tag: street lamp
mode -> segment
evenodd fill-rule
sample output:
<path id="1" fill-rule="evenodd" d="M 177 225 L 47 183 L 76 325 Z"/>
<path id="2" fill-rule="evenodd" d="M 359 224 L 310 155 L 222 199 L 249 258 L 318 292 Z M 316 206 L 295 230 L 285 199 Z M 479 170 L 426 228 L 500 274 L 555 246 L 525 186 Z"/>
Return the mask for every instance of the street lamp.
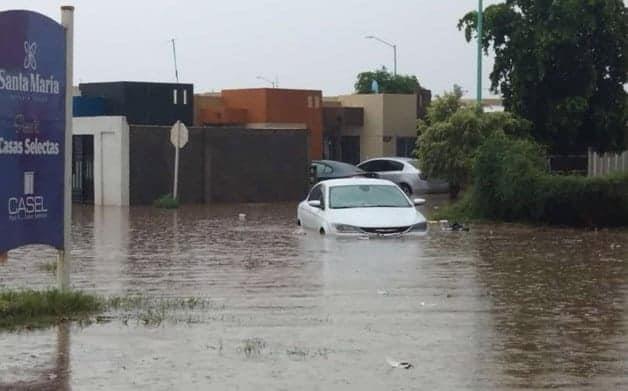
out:
<path id="1" fill-rule="evenodd" d="M 367 39 L 372 39 L 384 44 L 388 46 L 393 48 L 394 56 L 394 74 L 396 77 L 397 73 L 397 46 L 378 37 L 376 36 L 370 35 L 365 37 Z"/>
<path id="2" fill-rule="evenodd" d="M 271 84 L 272 88 L 276 88 L 278 87 L 278 83 L 277 81 L 273 81 L 262 76 L 257 76 L 256 79 L 265 81 L 270 84 Z"/>
<path id="3" fill-rule="evenodd" d="M 483 45 L 482 46 L 483 30 L 483 0 L 479 0 L 478 8 L 477 21 L 477 29 L 478 27 L 477 36 L 477 58 L 477 104 L 480 109 L 482 106 L 482 59 L 483 55 L 482 51 Z"/>

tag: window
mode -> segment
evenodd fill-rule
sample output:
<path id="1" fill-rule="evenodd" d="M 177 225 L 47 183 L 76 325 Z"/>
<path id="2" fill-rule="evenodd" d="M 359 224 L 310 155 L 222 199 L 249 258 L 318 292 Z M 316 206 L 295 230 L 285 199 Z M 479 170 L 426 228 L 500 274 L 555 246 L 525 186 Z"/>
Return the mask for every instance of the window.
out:
<path id="1" fill-rule="evenodd" d="M 313 98 L 312 96 L 308 96 L 308 108 L 313 108 Z"/>
<path id="2" fill-rule="evenodd" d="M 383 168 L 381 171 L 388 172 L 398 171 L 402 171 L 403 169 L 403 163 L 395 161 L 389 160 L 382 160 L 382 164 Z"/>
<path id="3" fill-rule="evenodd" d="M 365 163 L 359 166 L 358 167 L 365 171 L 370 172 L 384 172 L 403 171 L 403 164 L 399 162 L 389 160 L 379 159 L 377 160 L 373 160 Z"/>
<path id="4" fill-rule="evenodd" d="M 187 91 L 185 88 L 183 91 L 183 104 L 186 105 L 187 105 Z"/>
<path id="5" fill-rule="evenodd" d="M 324 164 L 318 163 L 312 163 L 312 166 L 314 166 L 316 170 L 317 177 L 321 178 L 319 177 L 325 176 L 325 174 L 329 174 L 333 172 L 332 168 L 329 166 Z"/>
<path id="6" fill-rule="evenodd" d="M 416 143 L 417 137 L 397 137 L 397 156 L 402 157 L 413 157 L 414 151 L 416 147 Z"/>
<path id="7" fill-rule="evenodd" d="M 359 208 L 386 207 L 399 208 L 408 208 L 412 206 L 403 194 L 396 186 L 384 185 L 351 185 L 349 186 L 335 186 L 330 188 L 330 209 L 336 209 Z"/>
<path id="8" fill-rule="evenodd" d="M 173 104 L 175 105 L 179 103 L 177 101 L 178 93 L 177 89 L 174 89 L 173 92 Z"/>
<path id="9" fill-rule="evenodd" d="M 312 201 L 317 200 L 321 202 L 321 208 L 324 209 L 324 205 L 323 188 L 321 184 L 320 184 L 316 186 L 315 186 L 311 191 L 308 198 L 308 201 Z"/>
<path id="10" fill-rule="evenodd" d="M 320 108 L 320 97 L 316 96 L 315 99 L 314 105 L 316 109 Z"/>

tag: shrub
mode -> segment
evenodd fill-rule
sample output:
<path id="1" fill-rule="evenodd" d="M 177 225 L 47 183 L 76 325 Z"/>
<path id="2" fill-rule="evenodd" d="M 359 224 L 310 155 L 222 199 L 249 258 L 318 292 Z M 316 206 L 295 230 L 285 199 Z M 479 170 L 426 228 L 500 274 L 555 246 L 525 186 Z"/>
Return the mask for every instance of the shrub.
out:
<path id="1" fill-rule="evenodd" d="M 174 198 L 169 194 L 160 197 L 159 199 L 155 200 L 154 204 L 153 205 L 158 208 L 167 209 L 175 209 L 179 208 L 180 205 L 178 200 Z"/>
<path id="2" fill-rule="evenodd" d="M 547 172 L 545 155 L 541 147 L 529 140 L 514 139 L 501 134 L 494 134 L 478 150 L 474 166 L 474 185 L 469 206 L 471 214 L 485 218 L 512 221 L 520 220 L 574 226 L 615 226 L 628 225 L 628 173 L 596 178 L 551 175 Z"/>

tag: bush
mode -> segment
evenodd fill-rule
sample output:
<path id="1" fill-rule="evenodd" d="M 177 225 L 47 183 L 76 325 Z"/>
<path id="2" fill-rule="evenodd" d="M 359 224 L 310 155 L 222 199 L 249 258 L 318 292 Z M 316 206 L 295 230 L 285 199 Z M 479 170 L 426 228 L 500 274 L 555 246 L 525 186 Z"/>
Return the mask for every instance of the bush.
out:
<path id="1" fill-rule="evenodd" d="M 513 139 L 502 134 L 495 134 L 487 139 L 478 151 L 474 166 L 474 186 L 472 191 L 469 214 L 485 218 L 512 221 L 518 220 L 575 226 L 617 226 L 628 225 L 628 173 L 604 177 L 591 178 L 576 176 L 565 176 L 551 175 L 547 172 L 545 155 L 541 147 L 529 140 Z"/>
<path id="2" fill-rule="evenodd" d="M 164 195 L 155 201 L 153 205 L 158 208 L 167 209 L 175 209 L 179 208 L 180 205 L 178 200 L 174 198 L 169 194 L 165 195 Z"/>

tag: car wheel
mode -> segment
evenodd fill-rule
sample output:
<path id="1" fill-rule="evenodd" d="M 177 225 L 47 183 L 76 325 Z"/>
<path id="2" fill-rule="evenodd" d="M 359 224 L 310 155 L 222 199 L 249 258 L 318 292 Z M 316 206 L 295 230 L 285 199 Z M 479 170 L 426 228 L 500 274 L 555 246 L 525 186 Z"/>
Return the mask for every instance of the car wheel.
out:
<path id="1" fill-rule="evenodd" d="M 320 235 L 324 235 L 326 234 L 325 229 L 321 227 L 319 231 Z"/>
<path id="2" fill-rule="evenodd" d="M 412 194 L 412 190 L 408 184 L 402 183 L 400 186 L 400 187 L 407 196 L 411 196 Z"/>

